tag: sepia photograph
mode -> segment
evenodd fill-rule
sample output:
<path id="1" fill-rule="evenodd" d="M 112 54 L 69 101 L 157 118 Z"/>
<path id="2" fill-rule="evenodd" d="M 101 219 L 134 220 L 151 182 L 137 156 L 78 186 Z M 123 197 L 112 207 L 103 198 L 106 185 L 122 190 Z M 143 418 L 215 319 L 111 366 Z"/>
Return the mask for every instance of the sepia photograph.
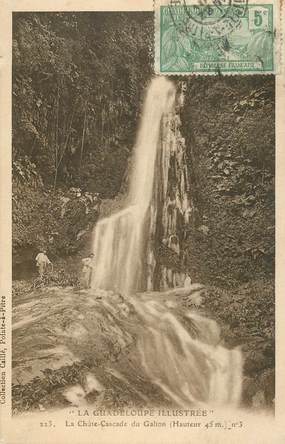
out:
<path id="1" fill-rule="evenodd" d="M 135 429 L 167 434 L 170 429 L 186 432 L 184 444 L 201 433 L 200 442 L 259 444 L 255 428 L 256 440 L 231 440 L 229 429 L 238 435 L 245 429 L 244 415 L 274 421 L 276 392 L 275 375 L 275 319 L 276 93 L 275 2 L 262 5 L 232 2 L 191 5 L 186 1 L 160 1 L 154 11 L 13 11 L 12 16 L 12 151 L 12 217 L 11 420 L 23 423 L 29 418 L 38 417 L 38 433 L 58 428 L 53 412 L 66 415 L 61 427 L 94 433 L 113 430 L 114 436 L 96 442 L 115 444 L 117 430 Z M 216 412 L 226 412 L 227 420 L 215 419 Z M 210 429 L 219 434 L 217 440 L 209 441 Z M 2 398 L 4 405 L 5 375 L 3 370 Z M 154 439 L 146 436 L 144 443 L 154 444 Z M 21 442 L 31 443 L 28 437 L 21 437 Z M 41 414 L 50 419 L 41 423 Z M 58 443 L 72 442 L 61 437 Z"/>

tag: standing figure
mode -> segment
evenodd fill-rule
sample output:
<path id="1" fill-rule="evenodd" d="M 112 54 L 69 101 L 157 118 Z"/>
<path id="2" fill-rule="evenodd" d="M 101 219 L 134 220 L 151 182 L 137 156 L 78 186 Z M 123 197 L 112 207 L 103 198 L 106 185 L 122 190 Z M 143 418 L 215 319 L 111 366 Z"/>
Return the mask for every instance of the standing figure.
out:
<path id="1" fill-rule="evenodd" d="M 192 281 L 190 276 L 187 272 L 184 282 L 184 288 L 186 288 L 191 287 Z"/>
<path id="2" fill-rule="evenodd" d="M 86 289 L 90 288 L 91 286 L 91 282 L 93 267 L 93 263 L 94 255 L 92 252 L 89 256 L 83 259 L 82 260 L 83 265 L 82 274 L 82 286 Z"/>
<path id="3" fill-rule="evenodd" d="M 36 266 L 37 266 L 40 278 L 44 277 L 43 276 L 46 272 L 48 268 L 48 265 L 52 265 L 52 264 L 48 257 L 47 258 L 46 250 L 43 250 L 39 252 L 35 259 L 36 261 Z"/>

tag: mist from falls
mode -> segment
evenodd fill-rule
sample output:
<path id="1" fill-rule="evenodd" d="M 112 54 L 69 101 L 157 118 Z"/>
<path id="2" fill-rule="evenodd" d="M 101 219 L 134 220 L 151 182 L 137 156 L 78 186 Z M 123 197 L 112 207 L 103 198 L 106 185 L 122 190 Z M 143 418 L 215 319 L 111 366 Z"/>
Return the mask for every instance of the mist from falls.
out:
<path id="1" fill-rule="evenodd" d="M 179 223 L 189 224 L 191 213 L 191 205 L 189 197 L 189 184 L 185 150 L 185 142 L 179 131 L 180 120 L 175 111 L 175 103 L 176 91 L 173 83 L 162 77 L 153 80 L 148 89 L 143 110 L 141 124 L 134 152 L 134 168 L 132 174 L 127 207 L 117 213 L 99 221 L 95 228 L 93 250 L 95 255 L 94 274 L 92 280 L 92 289 L 111 290 L 124 296 L 132 296 L 129 300 L 140 319 L 140 332 L 137 344 L 140 358 L 140 367 L 152 383 L 159 387 L 167 398 L 176 405 L 238 405 L 241 396 L 242 376 L 242 357 L 239 350 L 228 350 L 222 346 L 219 328 L 215 322 L 193 311 L 177 312 L 177 306 L 160 296 L 173 291 L 173 296 L 191 296 L 194 290 L 193 286 L 188 289 L 183 288 L 183 272 L 160 266 L 158 290 L 174 289 L 164 293 L 155 293 L 154 276 L 157 267 L 155 253 L 155 240 L 157 236 L 179 257 L 180 252 L 179 239 Z M 147 297 L 133 294 L 148 291 Z"/>

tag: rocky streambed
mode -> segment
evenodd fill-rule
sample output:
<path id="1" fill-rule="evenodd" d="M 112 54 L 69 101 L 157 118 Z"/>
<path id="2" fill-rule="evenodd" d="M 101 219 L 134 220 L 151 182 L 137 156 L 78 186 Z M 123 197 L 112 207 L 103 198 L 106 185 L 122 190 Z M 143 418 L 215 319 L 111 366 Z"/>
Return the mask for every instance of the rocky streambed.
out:
<path id="1" fill-rule="evenodd" d="M 252 344 L 247 335 L 234 335 L 233 329 L 220 318 L 221 331 L 209 317 L 215 318 L 222 300 L 221 294 L 209 291 L 205 292 L 203 287 L 196 284 L 189 290 L 179 289 L 158 293 L 142 293 L 128 300 L 113 292 L 97 291 L 76 291 L 70 287 L 65 288 L 53 287 L 40 289 L 17 298 L 13 310 L 13 412 L 18 413 L 28 410 L 42 410 L 70 405 L 92 404 L 99 408 L 116 408 L 126 406 L 174 406 L 176 397 L 178 403 L 186 401 L 183 385 L 183 372 L 191 375 L 187 390 L 201 402 L 207 401 L 207 381 L 215 363 L 209 364 L 208 357 L 223 344 L 229 347 L 242 346 L 245 358 L 243 384 L 243 405 L 257 407 L 271 406 L 274 397 L 273 370 L 264 366 L 260 369 L 259 355 L 253 355 Z M 186 331 L 195 339 L 199 337 L 210 351 L 208 356 L 197 356 L 197 350 L 191 350 L 193 359 L 186 357 L 182 338 Z M 200 313 L 207 313 L 207 322 L 199 319 Z M 188 367 L 196 359 L 198 367 Z M 190 311 L 195 317 L 185 315 Z M 205 333 L 200 332 L 202 324 Z"/>

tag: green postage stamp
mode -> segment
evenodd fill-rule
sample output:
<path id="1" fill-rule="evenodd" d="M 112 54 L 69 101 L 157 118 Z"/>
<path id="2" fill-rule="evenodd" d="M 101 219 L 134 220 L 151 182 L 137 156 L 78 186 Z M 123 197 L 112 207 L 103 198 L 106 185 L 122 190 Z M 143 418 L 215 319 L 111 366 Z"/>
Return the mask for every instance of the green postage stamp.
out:
<path id="1" fill-rule="evenodd" d="M 160 74 L 199 74 L 272 73 L 276 73 L 276 43 L 275 12 L 276 5 L 275 1 L 260 3 L 250 2 L 246 0 L 157 0 L 155 6 L 156 72 Z"/>

